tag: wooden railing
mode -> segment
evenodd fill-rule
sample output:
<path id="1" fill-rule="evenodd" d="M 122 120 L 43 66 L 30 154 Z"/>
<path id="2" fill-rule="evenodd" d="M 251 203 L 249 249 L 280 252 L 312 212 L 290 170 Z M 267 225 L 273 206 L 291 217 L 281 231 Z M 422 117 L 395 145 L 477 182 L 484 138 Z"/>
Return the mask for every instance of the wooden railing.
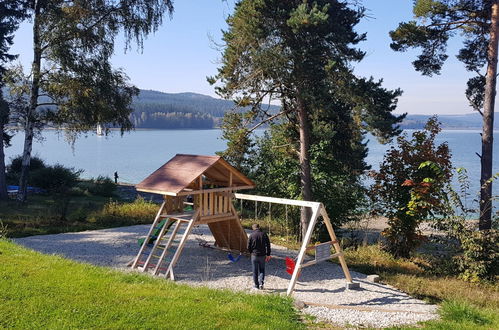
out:
<path id="1" fill-rule="evenodd" d="M 201 217 L 224 215 L 231 213 L 232 193 L 225 191 L 223 192 L 208 192 L 200 194 L 194 196 L 194 200 L 195 208 L 199 210 Z"/>

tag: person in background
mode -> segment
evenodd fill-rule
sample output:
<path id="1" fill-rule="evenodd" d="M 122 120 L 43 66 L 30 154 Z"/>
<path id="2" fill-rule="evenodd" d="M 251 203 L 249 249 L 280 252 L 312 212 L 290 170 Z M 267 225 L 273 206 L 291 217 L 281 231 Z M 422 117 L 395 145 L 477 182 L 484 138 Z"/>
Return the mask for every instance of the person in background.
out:
<path id="1" fill-rule="evenodd" d="M 250 235 L 248 241 L 248 251 L 251 255 L 251 260 L 253 272 L 254 289 L 263 289 L 265 276 L 265 263 L 269 261 L 271 257 L 271 248 L 270 241 L 268 235 L 261 230 L 259 224 L 253 224 L 252 227 L 253 231 Z"/>
<path id="2" fill-rule="evenodd" d="M 118 178 L 119 178 L 117 171 L 114 172 L 114 176 L 115 184 L 119 183 L 118 182 Z"/>

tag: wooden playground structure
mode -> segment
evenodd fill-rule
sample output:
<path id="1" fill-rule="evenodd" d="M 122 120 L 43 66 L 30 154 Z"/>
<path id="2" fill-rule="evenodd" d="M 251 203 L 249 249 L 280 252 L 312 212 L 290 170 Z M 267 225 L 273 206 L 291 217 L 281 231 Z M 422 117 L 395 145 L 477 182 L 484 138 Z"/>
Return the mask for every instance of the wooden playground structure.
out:
<path id="1" fill-rule="evenodd" d="M 239 190 L 255 188 L 255 184 L 219 156 L 207 156 L 178 154 L 136 186 L 137 191 L 161 194 L 164 198 L 145 239 L 131 265 L 132 268 L 175 279 L 173 270 L 194 227 L 201 224 L 207 224 L 215 239 L 215 245 L 219 248 L 231 251 L 247 252 L 247 235 L 240 222 L 239 216 L 233 204 L 234 199 L 289 205 L 310 208 L 312 215 L 297 258 L 293 263 L 291 280 L 287 290 L 288 295 L 292 294 L 300 272 L 304 268 L 335 257 L 339 260 L 347 282 L 347 288 L 358 287 L 358 283 L 353 283 L 351 276 L 344 258 L 342 250 L 323 204 L 318 202 L 294 200 L 236 193 Z M 321 215 L 332 241 L 308 247 L 315 227 Z M 316 258 L 303 264 L 305 253 L 312 248 L 316 250 Z M 330 253 L 331 244 L 335 249 L 335 254 Z M 189 195 L 191 202 L 186 201 Z"/>

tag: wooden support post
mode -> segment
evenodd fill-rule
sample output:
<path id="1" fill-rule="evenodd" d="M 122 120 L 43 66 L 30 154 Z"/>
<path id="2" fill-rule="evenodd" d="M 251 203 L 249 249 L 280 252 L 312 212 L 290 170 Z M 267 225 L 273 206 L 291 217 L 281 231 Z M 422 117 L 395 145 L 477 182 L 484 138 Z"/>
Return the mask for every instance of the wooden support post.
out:
<path id="1" fill-rule="evenodd" d="M 132 269 L 136 268 L 137 265 L 141 256 L 147 245 L 147 241 L 150 237 L 155 227 L 159 222 L 162 212 L 166 204 L 166 200 L 164 200 L 160 207 L 154 220 L 153 223 L 150 228 L 146 237 L 146 239 L 139 250 L 139 252 L 131 267 Z"/>
<path id="2" fill-rule="evenodd" d="M 203 193 L 203 211 L 203 215 L 209 215 L 209 210 L 208 197 L 208 193 Z"/>
<path id="3" fill-rule="evenodd" d="M 312 207 L 312 214 L 307 230 L 306 234 L 302 242 L 302 244 L 295 266 L 290 283 L 287 290 L 287 296 L 291 295 L 295 287 L 299 272 L 300 272 L 303 261 L 307 247 L 310 241 L 316 222 L 320 209 L 320 205 L 315 205 L 317 206 Z"/>
<path id="4" fill-rule="evenodd" d="M 210 215 L 214 215 L 215 214 L 214 211 L 214 204 L 215 206 L 214 200 L 214 196 L 215 192 L 214 194 L 213 192 L 209 194 L 209 209 Z"/>
<path id="5" fill-rule="evenodd" d="M 352 278 L 345 260 L 343 252 L 339 243 L 337 239 L 329 217 L 323 205 L 321 203 L 320 210 L 321 214 L 325 223 L 333 245 L 335 247 L 335 251 L 339 254 L 338 258 L 343 271 L 346 278 L 349 283 L 353 283 Z"/>

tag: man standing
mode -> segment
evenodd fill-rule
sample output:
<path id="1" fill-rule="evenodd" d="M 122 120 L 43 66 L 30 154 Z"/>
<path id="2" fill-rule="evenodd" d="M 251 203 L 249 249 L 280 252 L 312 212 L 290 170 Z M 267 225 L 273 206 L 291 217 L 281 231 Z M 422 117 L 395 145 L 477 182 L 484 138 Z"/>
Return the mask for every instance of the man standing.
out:
<path id="1" fill-rule="evenodd" d="M 254 289 L 263 289 L 264 284 L 265 270 L 265 262 L 268 262 L 270 259 L 271 249 L 269 237 L 260 228 L 259 224 L 253 224 L 252 227 L 253 231 L 250 235 L 248 241 L 248 250 L 251 255 L 251 259 L 253 271 Z"/>

